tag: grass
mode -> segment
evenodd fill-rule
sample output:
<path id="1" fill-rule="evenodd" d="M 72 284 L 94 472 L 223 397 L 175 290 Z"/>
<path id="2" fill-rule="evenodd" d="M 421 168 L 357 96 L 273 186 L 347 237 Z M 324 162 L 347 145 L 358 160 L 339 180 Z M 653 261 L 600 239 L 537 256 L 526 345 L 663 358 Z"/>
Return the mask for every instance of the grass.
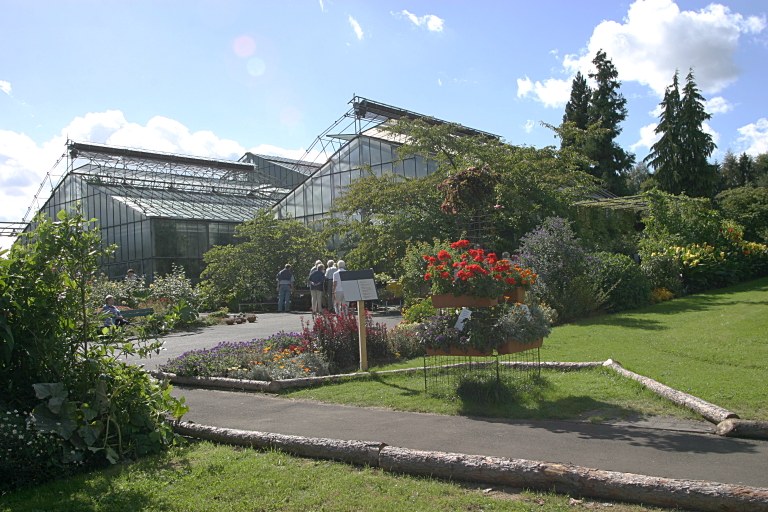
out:
<path id="1" fill-rule="evenodd" d="M 541 378 L 518 385 L 506 381 L 497 394 L 488 384 L 495 387 L 495 383 L 469 385 L 449 391 L 442 389 L 435 393 L 425 393 L 423 374 L 376 374 L 372 378 L 284 392 L 284 396 L 361 406 L 375 406 L 408 411 L 455 415 L 480 416 L 516 419 L 579 419 L 591 421 L 602 421 L 650 416 L 677 416 L 692 419 L 698 418 L 694 413 L 676 406 L 648 391 L 637 383 L 621 378 L 611 371 L 601 368 L 574 372 L 542 371 Z"/>
<path id="2" fill-rule="evenodd" d="M 120 465 L 0 496 L 0 512 L 49 511 L 240 511 L 370 510 L 379 511 L 425 510 L 540 510 L 544 512 L 603 508 L 602 503 L 572 502 L 567 496 L 483 487 L 385 473 L 380 470 L 205 443 L 196 443 L 130 464 Z M 617 360 L 629 369 L 737 412 L 746 419 L 768 419 L 765 391 L 768 368 L 768 278 L 725 289 L 689 297 L 622 314 L 598 317 L 555 328 L 542 349 L 542 360 L 573 361 Z M 475 405 L 458 394 L 451 398 L 424 395 L 421 378 L 375 375 L 372 379 L 295 392 L 292 396 L 315 393 L 329 393 L 325 400 L 393 407 L 415 407 L 450 414 L 488 414 L 530 418 L 579 417 L 595 421 L 636 414 L 667 414 L 672 407 L 633 384 L 601 369 L 585 372 L 543 372 L 539 387 L 524 386 L 507 390 L 514 400 L 491 400 Z M 619 512 L 640 512 L 660 509 L 609 502 L 610 509 Z M 420 359 L 397 366 L 421 365 Z"/>
<path id="3" fill-rule="evenodd" d="M 174 449 L 165 454 L 145 458 L 133 464 L 113 466 L 105 470 L 77 476 L 0 497 L 0 512 L 70 512 L 160 511 L 164 512 L 243 511 L 371 511 L 398 512 L 409 510 L 442 512 L 446 510 L 485 511 L 529 511 L 555 512 L 573 510 L 576 503 L 586 508 L 602 508 L 602 504 L 583 500 L 572 502 L 567 496 L 447 482 L 433 479 L 390 474 L 374 468 L 356 467 L 334 462 L 293 457 L 277 452 L 265 452 L 196 442 L 188 447 Z M 661 510 L 634 505 L 612 504 L 611 510 L 617 512 L 636 512 Z"/>
<path id="4" fill-rule="evenodd" d="M 638 310 L 594 318 L 555 328 L 542 347 L 542 359 L 556 361 L 617 360 L 626 368 L 730 410 L 747 419 L 768 420 L 768 401 L 764 390 L 768 378 L 768 277 L 732 287 L 677 299 Z"/>
<path id="5" fill-rule="evenodd" d="M 678 299 L 630 312 L 596 317 L 554 328 L 541 349 L 542 361 L 602 361 L 612 358 L 631 370 L 735 412 L 745 419 L 768 420 L 768 402 L 765 398 L 765 383 L 768 377 L 768 279 L 761 279 L 733 287 Z M 288 396 L 364 406 L 381 406 L 410 411 L 523 418 L 567 418 L 605 420 L 640 415 L 668 415 L 692 417 L 692 413 L 656 397 L 634 382 L 616 377 L 613 373 L 600 369 L 565 373 L 543 370 L 541 386 L 527 389 L 510 389 L 507 397 L 493 403 L 477 403 L 474 398 L 465 399 L 455 394 L 447 398 L 425 395 L 421 374 L 409 376 L 387 376 L 380 374 L 369 380 L 359 380 L 309 389 L 287 392 Z M 421 358 L 373 370 L 380 370 L 422 366 Z"/>

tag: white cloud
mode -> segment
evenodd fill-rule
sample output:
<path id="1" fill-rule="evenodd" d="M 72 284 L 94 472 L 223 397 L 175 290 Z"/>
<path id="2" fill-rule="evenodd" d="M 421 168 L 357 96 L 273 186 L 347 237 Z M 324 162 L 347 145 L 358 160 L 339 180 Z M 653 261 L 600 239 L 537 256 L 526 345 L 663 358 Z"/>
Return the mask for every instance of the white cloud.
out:
<path id="1" fill-rule="evenodd" d="M 733 105 L 727 100 L 721 96 L 717 96 L 710 99 L 706 101 L 705 106 L 706 111 L 711 114 L 715 114 L 726 113 L 733 109 Z"/>
<path id="2" fill-rule="evenodd" d="M 443 32 L 444 20 L 437 16 L 432 14 L 428 14 L 423 16 L 418 16 L 406 10 L 403 10 L 398 13 L 391 13 L 395 15 L 401 15 L 405 17 L 418 27 L 425 26 L 429 32 Z"/>
<path id="3" fill-rule="evenodd" d="M 556 108 L 564 106 L 567 102 L 570 96 L 571 88 L 571 81 L 551 78 L 546 80 L 533 82 L 527 77 L 517 80 L 518 89 L 517 94 L 517 98 L 525 98 L 532 94 L 536 100 L 542 103 L 545 107 Z"/>
<path id="4" fill-rule="evenodd" d="M 349 14 L 348 20 L 358 40 L 363 40 L 364 36 L 364 32 L 363 32 L 362 28 L 355 18 L 354 18 L 350 15 Z"/>
<path id="5" fill-rule="evenodd" d="M 2 80 L 0 80 L 0 91 L 10 96 L 12 91 L 12 87 L 10 82 Z"/>
<path id="6" fill-rule="evenodd" d="M 640 139 L 630 146 L 631 151 L 636 152 L 640 148 L 648 149 L 659 140 L 660 136 L 654 133 L 658 123 L 651 123 L 640 128 Z"/>
<path id="7" fill-rule="evenodd" d="M 718 93 L 738 79 L 739 71 L 734 56 L 741 37 L 761 33 L 766 27 L 766 17 L 747 16 L 731 11 L 729 7 L 715 3 L 698 10 L 681 10 L 673 0 L 636 0 L 630 6 L 626 17 L 620 22 L 608 20 L 600 23 L 595 28 L 585 50 L 579 54 L 566 55 L 562 60 L 563 72 L 572 76 L 578 71 L 586 76 L 593 68 L 591 60 L 601 48 L 616 67 L 622 82 L 636 82 L 650 88 L 657 96 L 662 97 L 676 70 L 680 71 L 682 83 L 689 69 L 693 69 L 696 83 L 705 95 Z M 542 94 L 535 85 L 530 85 L 535 99 L 543 103 L 555 101 L 554 91 L 561 90 L 559 80 L 549 79 L 539 82 Z M 715 108 L 728 108 L 728 102 L 714 103 Z M 518 88 L 518 97 L 527 97 Z M 567 103 L 567 98 L 558 102 Z"/>
<path id="8" fill-rule="evenodd" d="M 738 142 L 742 151 L 752 156 L 756 156 L 764 153 L 768 153 L 768 118 L 760 118 L 755 122 L 738 128 L 739 135 Z"/>
<path id="9" fill-rule="evenodd" d="M 438 86 L 441 87 L 442 87 L 443 84 L 442 79 L 438 78 L 437 81 Z"/>
<path id="10" fill-rule="evenodd" d="M 692 10 L 682 11 L 673 0 L 637 0 L 631 5 L 623 23 L 612 21 L 603 21 L 594 30 L 585 53 L 579 56 L 569 55 L 564 58 L 563 64 L 566 70 L 588 72 L 596 51 L 603 49 L 616 67 L 622 81 L 634 81 L 650 87 L 660 98 L 672 80 L 675 70 L 679 70 L 682 79 L 692 67 L 697 85 L 705 93 L 718 93 L 738 78 L 739 70 L 733 58 L 741 36 L 758 33 L 766 29 L 765 17 L 745 16 L 731 11 L 727 6 L 713 3 L 697 11 Z"/>
<path id="11" fill-rule="evenodd" d="M 323 0 L 317 0 L 319 1 L 319 5 L 321 10 L 321 12 L 325 12 L 324 5 L 324 4 Z"/>
<path id="12" fill-rule="evenodd" d="M 524 125 L 524 131 L 527 133 L 531 133 L 535 125 L 534 121 L 529 119 L 528 121 L 527 119 Z"/>

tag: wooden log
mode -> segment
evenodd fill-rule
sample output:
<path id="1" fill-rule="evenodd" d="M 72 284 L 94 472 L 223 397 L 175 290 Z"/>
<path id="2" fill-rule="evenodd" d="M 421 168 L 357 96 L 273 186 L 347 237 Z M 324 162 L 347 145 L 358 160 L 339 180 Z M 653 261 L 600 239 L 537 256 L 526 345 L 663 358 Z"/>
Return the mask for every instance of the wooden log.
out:
<path id="1" fill-rule="evenodd" d="M 737 414 L 693 396 L 660 383 L 650 378 L 635 373 L 625 369 L 619 363 L 609 359 L 602 365 L 612 369 L 621 375 L 641 383 L 647 388 L 653 392 L 679 405 L 695 411 L 710 422 L 717 424 L 729 418 L 738 418 Z"/>
<path id="2" fill-rule="evenodd" d="M 759 439 L 764 439 L 768 440 L 768 421 L 760 421 L 744 420 L 736 418 L 732 418 L 719 422 L 716 428 L 715 433 L 722 436 L 733 437 Z"/>
<path id="3" fill-rule="evenodd" d="M 382 442 L 348 441 L 320 438 L 314 438 L 214 427 L 185 422 L 174 423 L 174 430 L 182 435 L 228 444 L 266 449 L 279 449 L 299 456 L 334 460 L 380 468 L 392 472 L 431 476 L 439 478 L 557 492 L 580 496 L 707 512 L 712 511 L 724 512 L 733 511 L 768 512 L 768 489 L 737 485 L 688 480 L 672 479 L 593 469 L 573 465 L 505 458 L 408 449 L 388 446 Z"/>
<path id="4" fill-rule="evenodd" d="M 435 452 L 421 451 L 385 446 L 381 451 L 379 461 L 381 468 L 393 472 L 424 475 L 440 478 L 559 492 L 573 495 L 674 508 L 681 508 L 700 511 L 740 511 L 763 512 L 768 511 L 768 489 L 692 480 L 682 480 L 600 470 L 571 465 L 514 459 Z"/>
<path id="5" fill-rule="evenodd" d="M 378 466 L 378 455 L 383 443 L 359 441 L 351 441 L 322 438 L 311 438 L 299 436 L 214 427 L 186 422 L 180 422 L 174 425 L 174 430 L 181 435 L 227 444 L 265 449 L 275 449 L 306 457 L 336 460 L 359 465 Z"/>

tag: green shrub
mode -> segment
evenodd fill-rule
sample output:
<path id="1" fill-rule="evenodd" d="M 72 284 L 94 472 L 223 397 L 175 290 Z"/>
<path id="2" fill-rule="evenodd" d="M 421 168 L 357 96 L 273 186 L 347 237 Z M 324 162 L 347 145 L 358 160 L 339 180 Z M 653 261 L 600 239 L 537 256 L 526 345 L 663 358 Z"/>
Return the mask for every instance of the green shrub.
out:
<path id="1" fill-rule="evenodd" d="M 423 347 L 419 342 L 416 330 L 418 324 L 409 324 L 407 325 L 401 324 L 389 330 L 388 333 L 389 342 L 396 356 L 402 359 L 410 359 L 424 355 Z"/>
<path id="2" fill-rule="evenodd" d="M 431 296 L 425 299 L 413 299 L 410 304 L 402 310 L 403 321 L 406 323 L 417 323 L 421 322 L 425 319 L 433 316 L 437 314 L 437 309 L 432 304 Z"/>
<path id="3" fill-rule="evenodd" d="M 46 468 L 62 467 L 60 472 L 133 458 L 165 447 L 177 440 L 166 417 L 180 418 L 186 410 L 182 402 L 170 395 L 170 386 L 153 380 L 141 369 L 120 361 L 126 355 L 145 357 L 161 348 L 161 342 L 141 337 L 128 339 L 124 330 L 104 327 L 93 305 L 104 299 L 93 297 L 91 285 L 96 278 L 99 259 L 110 257 L 112 248 L 102 248 L 99 234 L 81 214 L 60 211 L 56 223 L 43 216 L 35 218 L 37 226 L 12 247 L 8 258 L 0 260 L 0 380 L 4 410 L 31 412 L 32 422 L 28 442 L 44 437 L 45 443 L 56 442 L 55 451 L 47 443 L 44 452 L 16 447 L 3 470 L 17 475 L 13 485 L 32 483 L 23 476 L 28 467 L 42 468 L 35 481 L 49 474 Z M 44 453 L 45 460 L 36 460 L 35 454 Z"/>
<path id="4" fill-rule="evenodd" d="M 651 285 L 652 289 L 666 289 L 676 296 L 683 295 L 682 267 L 680 262 L 671 254 L 664 252 L 653 252 L 640 256 L 642 257 L 640 267 L 642 272 Z"/>
<path id="5" fill-rule="evenodd" d="M 592 314 L 600 309 L 607 296 L 598 286 L 591 274 L 593 263 L 573 231 L 568 220 L 556 217 L 546 218 L 541 226 L 527 234 L 521 239 L 520 250 L 523 263 L 533 269 L 538 275 L 538 280 L 531 289 L 539 301 L 557 310 L 559 321 L 564 322 Z"/>
<path id="6" fill-rule="evenodd" d="M 61 459 L 61 446 L 57 436 L 43 433 L 36 429 L 30 414 L 10 409 L 0 403 L 0 495 L 17 487 L 42 482 L 67 473 L 66 468 L 59 463 Z"/>
<path id="7" fill-rule="evenodd" d="M 638 264 L 627 255 L 605 252 L 593 253 L 595 260 L 593 274 L 600 290 L 607 294 L 606 309 L 610 312 L 616 312 L 636 308 L 650 304 L 651 300 L 651 284 Z"/>

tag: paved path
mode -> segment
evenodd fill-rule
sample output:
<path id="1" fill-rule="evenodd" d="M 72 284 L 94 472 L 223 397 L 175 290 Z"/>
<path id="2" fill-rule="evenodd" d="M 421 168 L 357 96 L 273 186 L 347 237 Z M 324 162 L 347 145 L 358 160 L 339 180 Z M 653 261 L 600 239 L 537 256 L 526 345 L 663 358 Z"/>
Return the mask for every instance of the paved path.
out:
<path id="1" fill-rule="evenodd" d="M 768 442 L 720 437 L 710 433 L 714 427 L 707 423 L 658 419 L 641 423 L 609 425 L 562 421 L 512 421 L 483 418 L 455 417 L 326 404 L 262 394 L 175 387 L 174 394 L 185 398 L 191 410 L 183 419 L 206 425 L 247 430 L 348 440 L 375 441 L 406 448 L 568 463 L 593 468 L 681 479 L 692 479 L 768 488 Z M 174 334 L 165 339 L 168 349 L 164 353 L 163 360 L 191 349 L 214 345 L 220 341 L 249 340 L 283 330 L 298 330 L 301 326 L 301 316 L 297 314 L 263 314 L 257 323 L 206 328 L 192 334 Z M 401 318 L 392 316 L 375 318 L 394 326 Z M 155 358 L 142 363 L 152 369 L 162 360 Z"/>

